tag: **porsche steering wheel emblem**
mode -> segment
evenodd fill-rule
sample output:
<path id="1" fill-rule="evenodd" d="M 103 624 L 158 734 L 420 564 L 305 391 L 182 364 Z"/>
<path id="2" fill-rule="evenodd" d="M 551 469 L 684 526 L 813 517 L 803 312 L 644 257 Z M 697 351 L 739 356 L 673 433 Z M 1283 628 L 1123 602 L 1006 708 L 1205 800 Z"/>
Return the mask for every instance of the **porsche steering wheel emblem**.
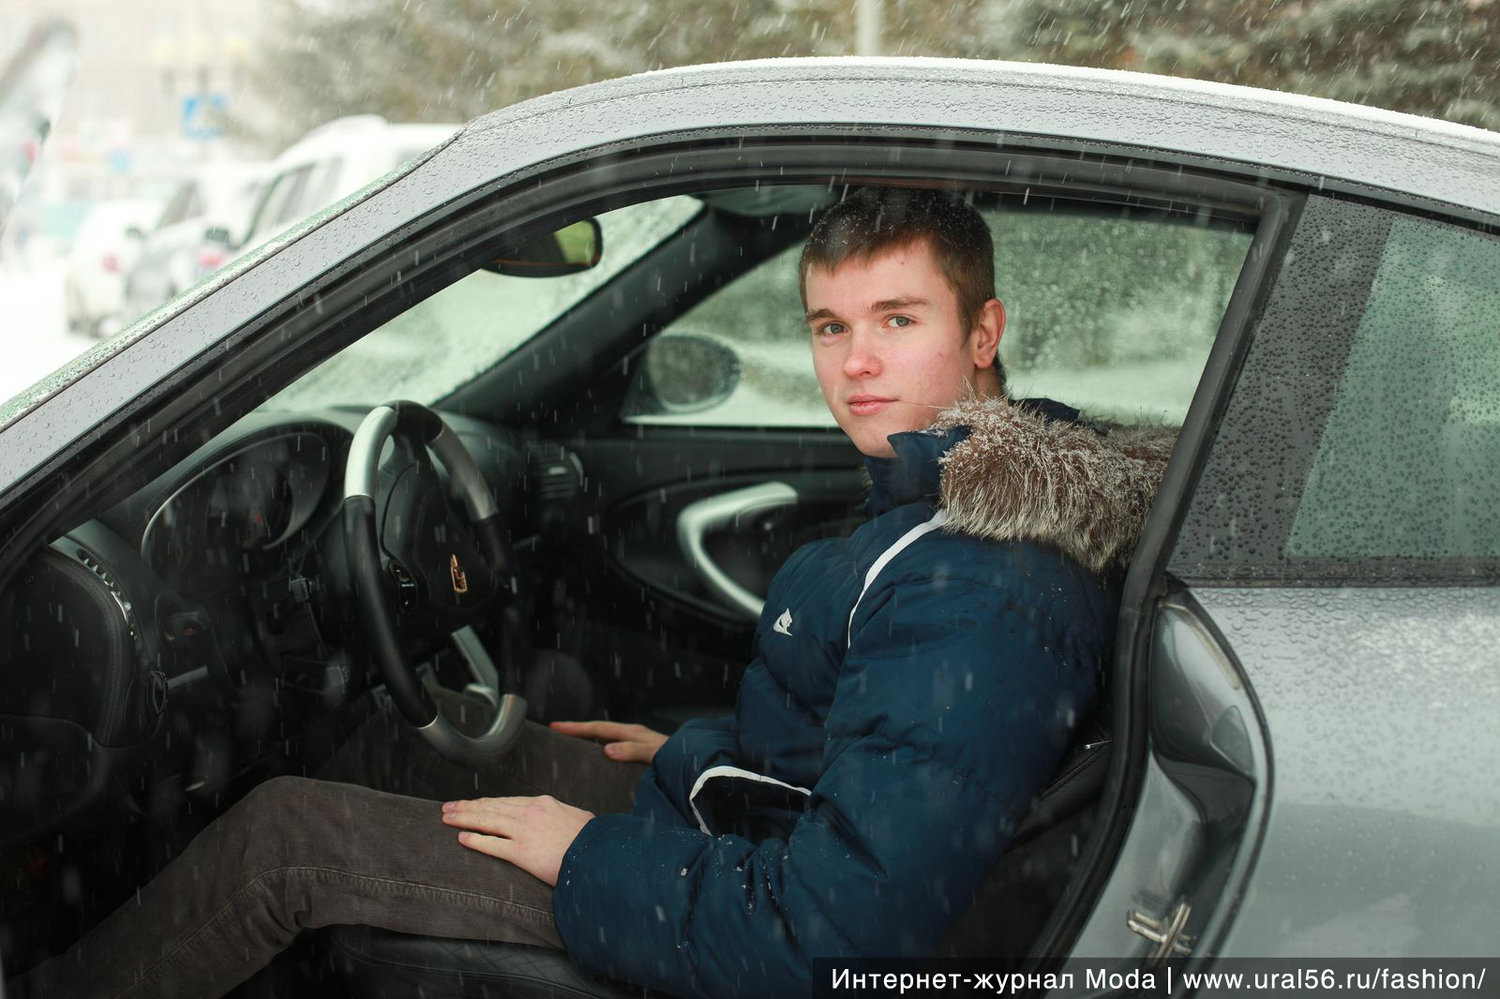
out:
<path id="1" fill-rule="evenodd" d="M 458 596 L 468 592 L 469 586 L 466 574 L 456 554 L 451 554 L 450 559 L 450 574 L 453 592 Z"/>

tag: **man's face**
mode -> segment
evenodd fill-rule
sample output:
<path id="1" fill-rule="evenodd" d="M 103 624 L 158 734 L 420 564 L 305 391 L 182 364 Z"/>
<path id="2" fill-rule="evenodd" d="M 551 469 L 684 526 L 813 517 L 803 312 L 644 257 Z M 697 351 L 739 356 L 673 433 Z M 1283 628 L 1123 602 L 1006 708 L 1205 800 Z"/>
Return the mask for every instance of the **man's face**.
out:
<path id="1" fill-rule="evenodd" d="M 811 329 L 815 371 L 826 402 L 838 424 L 864 455 L 875 457 L 893 457 L 888 435 L 928 427 L 942 409 L 965 397 L 971 386 L 982 390 L 992 377 L 995 350 L 1004 324 L 1004 312 L 997 299 L 987 302 L 971 334 L 961 329 L 956 293 L 939 269 L 926 240 L 918 240 L 865 260 L 849 259 L 832 271 L 812 266 L 805 277 L 807 320 Z"/>

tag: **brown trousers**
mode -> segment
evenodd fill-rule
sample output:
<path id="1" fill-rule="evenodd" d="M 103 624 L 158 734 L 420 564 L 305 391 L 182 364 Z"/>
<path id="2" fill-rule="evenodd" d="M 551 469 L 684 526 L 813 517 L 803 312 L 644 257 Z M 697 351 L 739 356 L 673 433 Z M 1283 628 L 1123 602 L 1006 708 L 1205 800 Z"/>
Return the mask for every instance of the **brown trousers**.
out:
<path id="1" fill-rule="evenodd" d="M 260 970 L 304 929 L 340 924 L 364 924 L 409 933 L 562 947 L 552 920 L 552 888 L 512 865 L 464 848 L 440 818 L 439 801 L 484 796 L 548 794 L 595 813 L 629 811 L 643 766 L 608 760 L 599 746 L 529 723 L 513 751 L 480 772 L 461 768 L 439 757 L 392 712 L 364 723 L 316 780 L 284 776 L 263 783 L 211 825 L 139 893 L 60 956 L 41 965 L 17 985 L 19 994 L 39 999 L 100 996 L 160 999 L 217 997 Z"/>

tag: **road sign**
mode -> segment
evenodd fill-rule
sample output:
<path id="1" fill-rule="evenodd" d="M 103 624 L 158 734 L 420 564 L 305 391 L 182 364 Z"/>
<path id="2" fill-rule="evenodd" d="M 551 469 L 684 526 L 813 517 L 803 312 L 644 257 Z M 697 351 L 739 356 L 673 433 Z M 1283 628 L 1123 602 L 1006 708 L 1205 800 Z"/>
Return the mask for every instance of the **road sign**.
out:
<path id="1" fill-rule="evenodd" d="M 222 93 L 199 93 L 183 97 L 181 104 L 181 130 L 184 137 L 197 140 L 215 139 L 224 135 L 228 101 L 227 95 Z"/>

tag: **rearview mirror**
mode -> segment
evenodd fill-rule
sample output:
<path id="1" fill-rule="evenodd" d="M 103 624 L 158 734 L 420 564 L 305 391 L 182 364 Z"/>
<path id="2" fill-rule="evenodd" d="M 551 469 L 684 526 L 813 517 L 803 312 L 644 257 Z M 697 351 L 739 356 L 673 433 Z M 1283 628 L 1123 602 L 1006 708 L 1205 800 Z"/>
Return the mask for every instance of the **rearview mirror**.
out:
<path id="1" fill-rule="evenodd" d="M 550 233 L 541 235 L 510 248 L 483 266 L 485 270 L 505 275 L 523 277 L 556 277 L 582 272 L 597 266 L 602 256 L 603 240 L 601 227 L 596 219 L 589 218 Z"/>

